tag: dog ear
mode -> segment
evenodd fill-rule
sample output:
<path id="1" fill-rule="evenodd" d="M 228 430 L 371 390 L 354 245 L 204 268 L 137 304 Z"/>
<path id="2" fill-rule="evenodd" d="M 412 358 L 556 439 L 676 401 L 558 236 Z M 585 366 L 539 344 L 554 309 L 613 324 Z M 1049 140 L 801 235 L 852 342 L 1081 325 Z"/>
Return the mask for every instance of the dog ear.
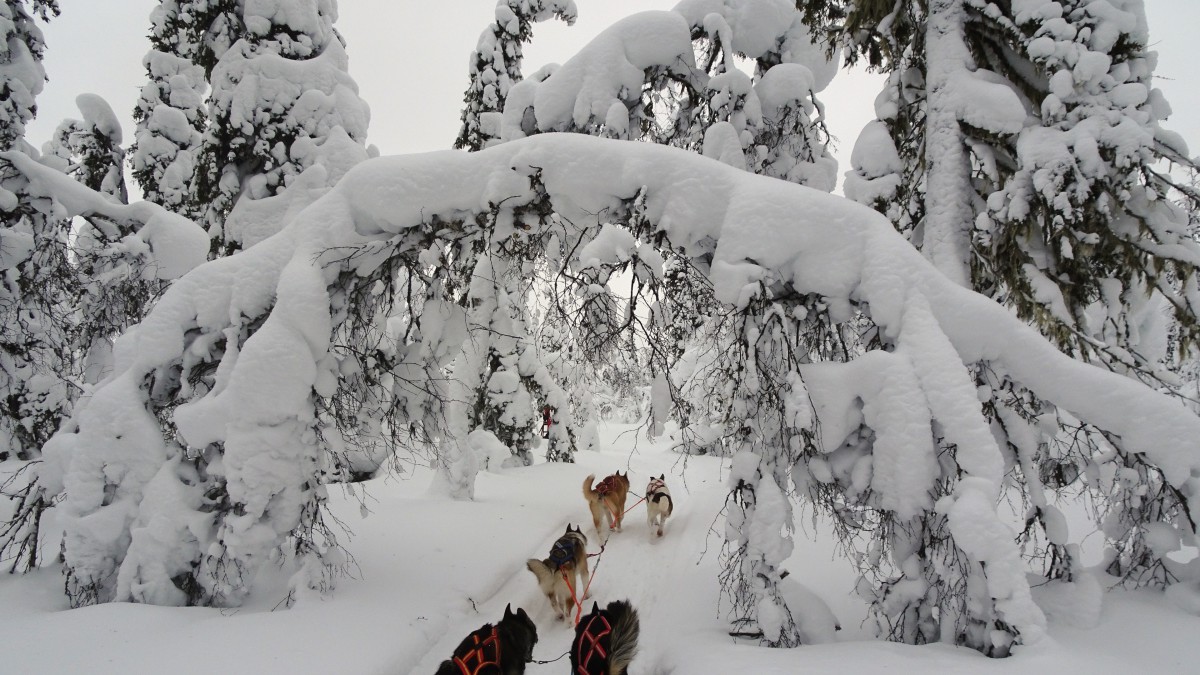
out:
<path id="1" fill-rule="evenodd" d="M 665 474 L 660 474 L 659 480 L 665 480 Z"/>
<path id="2" fill-rule="evenodd" d="M 512 616 L 513 616 L 513 614 L 511 610 L 511 603 L 510 603 L 506 605 L 504 616 L 505 620 L 506 619 Z"/>

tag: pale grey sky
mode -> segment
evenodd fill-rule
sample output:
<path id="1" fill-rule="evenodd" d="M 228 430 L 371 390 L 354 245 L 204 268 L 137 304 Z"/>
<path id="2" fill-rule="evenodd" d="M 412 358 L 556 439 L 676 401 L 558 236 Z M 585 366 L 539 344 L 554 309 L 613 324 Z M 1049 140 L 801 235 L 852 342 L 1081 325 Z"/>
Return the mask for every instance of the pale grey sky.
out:
<path id="1" fill-rule="evenodd" d="M 386 155 L 449 148 L 456 134 L 469 57 L 479 35 L 492 18 L 496 0 L 339 0 L 338 28 L 347 39 L 351 74 L 372 111 L 369 140 Z M 98 93 L 111 104 L 125 128 L 127 144 L 133 131 L 131 112 L 145 78 L 141 62 L 148 49 L 148 17 L 157 0 L 60 0 L 63 14 L 44 28 L 47 44 L 46 67 L 50 80 L 39 100 L 39 118 L 29 127 L 28 140 L 40 147 L 63 117 L 79 117 L 73 101 L 78 93 Z M 1175 111 L 1166 126 L 1184 136 L 1193 155 L 1200 154 L 1200 80 L 1193 72 L 1200 53 L 1195 47 L 1196 27 L 1200 25 L 1200 0 L 1145 0 L 1153 49 L 1160 53 L 1157 82 Z M 526 73 L 548 62 L 564 62 L 577 48 L 615 20 L 638 11 L 672 8 L 679 0 L 576 0 L 581 15 L 573 28 L 557 22 L 539 24 L 526 55 Z M 862 72 L 842 72 L 820 97 L 826 106 L 831 131 L 838 139 L 839 174 L 848 167 L 849 154 L 859 130 L 873 116 L 871 104 L 878 90 L 877 79 Z"/>

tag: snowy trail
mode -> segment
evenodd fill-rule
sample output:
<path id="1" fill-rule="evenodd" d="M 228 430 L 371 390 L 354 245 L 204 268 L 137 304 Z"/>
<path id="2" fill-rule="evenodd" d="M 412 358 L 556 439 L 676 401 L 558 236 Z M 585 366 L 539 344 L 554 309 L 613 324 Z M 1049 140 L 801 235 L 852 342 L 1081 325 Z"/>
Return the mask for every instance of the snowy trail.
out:
<path id="1" fill-rule="evenodd" d="M 22 576 L 0 575 L 0 631 L 8 637 L 0 663 L 0 673 L 88 673 L 92 675 L 209 675 L 216 673 L 391 675 L 430 675 L 470 631 L 501 618 L 506 603 L 525 608 L 539 626 L 535 659 L 550 660 L 567 651 L 574 629 L 556 620 L 524 561 L 543 556 L 568 523 L 580 524 L 589 535 L 589 551 L 599 550 L 580 486 L 585 475 L 631 471 L 631 488 L 640 495 L 650 477 L 664 473 L 677 507 L 661 540 L 650 537 L 642 504 L 627 514 L 623 533 L 614 534 L 598 565 L 591 595 L 600 603 L 629 598 L 641 616 L 640 651 L 630 675 L 700 675 L 751 672 L 761 675 L 844 672 L 950 672 L 978 675 L 1065 673 L 1193 672 L 1200 655 L 1200 619 L 1154 592 L 1109 592 L 1099 625 L 1089 629 L 1053 622 L 1051 637 L 1008 660 L 990 660 L 973 651 L 948 645 L 909 646 L 875 641 L 864 623 L 867 607 L 853 592 L 855 577 L 824 526 L 813 523 L 810 508 L 797 511 L 796 553 L 783 564 L 793 574 L 785 581 L 806 586 L 811 594 L 793 593 L 788 603 L 805 612 L 815 597 L 829 605 L 844 627 L 831 644 L 809 644 L 796 650 L 768 650 L 733 641 L 717 584 L 727 463 L 711 457 L 681 458 L 667 450 L 667 442 L 650 443 L 623 424 L 600 425 L 603 451 L 580 453 L 577 464 L 548 464 L 479 475 L 475 501 L 463 502 L 429 494 L 429 468 L 413 465 L 404 478 L 383 477 L 366 484 L 366 510 L 349 487 L 331 490 L 333 513 L 355 531 L 348 545 L 355 558 L 352 578 L 342 580 L 330 594 L 303 594 L 289 611 L 272 611 L 286 592 L 289 571 L 268 569 L 247 604 L 240 609 L 174 608 L 118 603 L 67 611 L 57 568 Z M 565 659 L 527 668 L 532 675 L 569 672 Z"/>
<path id="2" fill-rule="evenodd" d="M 635 435 L 616 437 L 605 451 L 578 456 L 576 465 L 536 466 L 527 470 L 552 472 L 553 485 L 539 485 L 538 508 L 561 514 L 548 529 L 544 526 L 522 538 L 528 545 L 528 558 L 543 558 L 568 524 L 581 526 L 588 539 L 589 554 L 602 551 L 580 486 L 589 472 L 601 477 L 618 470 L 631 472 L 631 493 L 627 501 L 623 531 L 611 533 L 601 555 L 588 559 L 593 578 L 589 598 L 583 602 L 583 613 L 590 611 L 594 600 L 602 605 L 617 599 L 628 599 L 639 612 L 641 635 L 636 673 L 659 672 L 647 666 L 660 660 L 661 646 L 671 642 L 666 632 L 692 611 L 694 599 L 680 605 L 678 597 L 692 598 L 698 589 L 690 581 L 696 570 L 710 526 L 724 498 L 720 460 L 694 457 L 685 469 L 676 454 L 660 452 L 642 439 L 634 450 Z M 503 616 L 505 606 L 524 607 L 538 626 L 539 641 L 533 653 L 536 660 L 552 660 L 567 652 L 574 634 L 574 624 L 557 620 L 522 559 L 519 564 L 498 573 L 494 591 L 483 599 L 474 598 L 475 607 L 448 620 L 444 635 L 433 643 L 411 672 L 432 673 L 468 633 Z M 676 506 L 661 538 L 654 535 L 646 523 L 645 502 L 638 503 L 651 476 L 665 475 Z M 526 673 L 565 673 L 568 656 L 549 664 L 529 664 Z M 718 543 L 710 545 L 706 561 L 714 566 Z"/>

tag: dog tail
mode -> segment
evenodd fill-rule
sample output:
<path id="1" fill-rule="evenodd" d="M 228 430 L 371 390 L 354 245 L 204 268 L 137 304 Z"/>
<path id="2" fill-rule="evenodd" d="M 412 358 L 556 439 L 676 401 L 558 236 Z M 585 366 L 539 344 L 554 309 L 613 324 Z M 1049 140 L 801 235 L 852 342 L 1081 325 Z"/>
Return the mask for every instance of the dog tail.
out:
<path id="1" fill-rule="evenodd" d="M 534 574 L 538 581 L 539 585 L 545 586 L 548 581 L 552 580 L 554 573 L 546 561 L 535 559 L 529 559 L 526 564 L 527 568 Z"/>
<path id="2" fill-rule="evenodd" d="M 588 501 L 596 501 L 598 498 L 598 494 L 594 491 L 593 486 L 595 475 L 590 473 L 583 482 L 582 486 L 583 494 Z"/>
<path id="3" fill-rule="evenodd" d="M 623 674 L 637 654 L 640 629 L 640 624 L 637 612 L 628 601 L 618 600 L 608 604 L 605 611 L 609 616 L 612 625 L 612 629 L 609 658 L 609 673 L 618 674 Z"/>

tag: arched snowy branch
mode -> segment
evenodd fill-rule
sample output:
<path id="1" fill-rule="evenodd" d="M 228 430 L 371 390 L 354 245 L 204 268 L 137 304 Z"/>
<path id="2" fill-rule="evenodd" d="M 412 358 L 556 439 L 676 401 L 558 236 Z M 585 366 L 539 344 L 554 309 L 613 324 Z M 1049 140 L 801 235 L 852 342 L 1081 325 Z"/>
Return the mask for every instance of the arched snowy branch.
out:
<path id="1" fill-rule="evenodd" d="M 988 590 L 1005 622 L 1028 638 L 1039 634 L 1045 619 L 1031 602 L 1015 548 L 995 510 L 1003 460 L 982 416 L 966 365 L 984 361 L 1065 410 L 1115 435 L 1161 469 L 1196 509 L 1200 463 L 1191 442 L 1200 435 L 1200 420 L 1177 403 L 1129 379 L 1073 361 L 1001 307 L 945 279 L 876 213 L 839 197 L 744 172 L 673 148 L 554 133 L 470 153 L 448 152 L 371 160 L 354 167 L 334 189 L 298 214 L 281 233 L 238 255 L 201 266 L 172 286 L 145 321 L 117 342 L 118 371 L 77 416 L 75 433 L 60 433 L 47 448 L 47 490 L 65 490 L 67 568 L 100 598 L 180 602 L 175 579 L 186 574 L 234 577 L 213 596 L 235 603 L 254 570 L 301 522 L 301 514 L 321 493 L 315 473 L 321 441 L 313 401 L 339 386 L 338 366 L 329 349 L 338 314 L 331 309 L 337 283 L 347 274 L 367 276 L 383 262 L 409 259 L 413 269 L 438 266 L 438 246 L 475 228 L 511 228 L 513 211 L 545 199 L 564 223 L 582 237 L 599 214 L 618 212 L 641 194 L 643 218 L 685 256 L 710 263 L 716 298 L 740 308 L 770 288 L 786 288 L 863 308 L 911 365 L 901 378 L 925 397 L 928 413 L 956 448 L 965 479 L 936 505 L 965 552 L 988 569 Z M 209 467 L 222 472 L 231 508 L 206 528 L 184 518 L 182 505 L 199 498 L 172 459 L 223 446 L 224 460 Z M 219 359 L 211 389 L 190 391 L 173 416 L 180 445 L 151 433 L 148 416 L 164 377 L 186 388 L 192 363 Z M 445 366 L 465 337 L 452 320 L 424 326 L 422 354 Z M 807 386 L 821 416 L 845 411 L 823 407 L 822 377 Z M 155 558 L 139 551 L 182 545 L 190 552 Z M 110 421 L 122 417 L 143 417 L 140 435 Z M 834 449 L 843 439 L 824 438 L 823 448 Z M 588 255 L 604 257 L 606 246 L 592 246 Z M 839 424 L 822 419 L 826 432 Z"/>

